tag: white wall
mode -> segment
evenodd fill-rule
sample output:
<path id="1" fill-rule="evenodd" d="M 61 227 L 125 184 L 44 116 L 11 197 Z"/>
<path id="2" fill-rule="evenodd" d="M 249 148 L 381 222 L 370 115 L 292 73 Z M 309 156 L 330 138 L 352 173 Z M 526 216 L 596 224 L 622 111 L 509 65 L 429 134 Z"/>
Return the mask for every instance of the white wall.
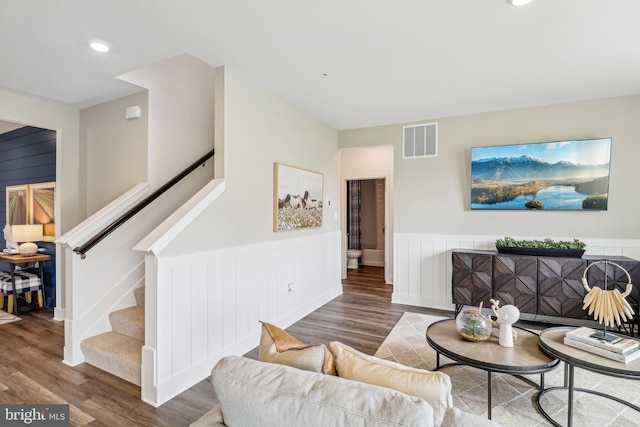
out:
<path id="1" fill-rule="evenodd" d="M 439 119 L 428 118 L 415 123 L 439 122 L 438 157 L 402 160 L 402 124 L 343 131 L 339 133 L 340 147 L 358 152 L 357 147 L 380 147 L 391 144 L 394 148 L 394 248 L 394 301 L 440 308 L 451 308 L 450 250 L 459 247 L 467 248 L 494 249 L 494 239 L 508 235 L 518 238 L 579 238 L 587 242 L 587 253 L 626 256 L 640 260 L 640 229 L 637 225 L 637 213 L 640 209 L 640 198 L 635 196 L 640 176 L 637 160 L 640 155 L 640 95 Z M 480 146 L 592 138 L 613 137 L 608 212 L 545 211 L 470 211 L 470 148 Z"/>
<path id="2" fill-rule="evenodd" d="M 233 69 L 216 69 L 216 107 L 223 106 L 223 111 L 216 110 L 216 178 L 223 178 L 225 190 L 167 246 L 155 254 L 147 253 L 146 319 L 157 317 L 157 323 L 145 325 L 146 342 L 143 348 L 142 398 L 151 405 L 159 405 L 206 377 L 219 359 L 228 354 L 243 354 L 259 344 L 260 319 L 286 327 L 341 293 L 340 273 L 339 192 L 339 160 L 337 132 L 280 98 L 268 92 Z M 280 162 L 323 173 L 324 224 L 322 228 L 277 233 L 273 231 L 273 178 L 274 162 Z"/>
<path id="3" fill-rule="evenodd" d="M 215 69 L 209 65 L 187 54 L 182 54 L 153 65 L 119 76 L 120 79 L 147 89 L 149 102 L 147 159 L 148 181 L 153 190 L 164 184 L 214 147 L 214 135 Z"/>
<path id="4" fill-rule="evenodd" d="M 81 162 L 81 173 L 79 181 L 84 202 L 85 216 L 90 216 L 114 200 L 139 183 L 147 181 L 148 111 L 147 91 L 142 92 L 82 110 L 80 114 Z M 135 105 L 141 107 L 142 115 L 139 119 L 125 120 L 125 108 Z"/>
<path id="5" fill-rule="evenodd" d="M 259 344 L 260 320 L 286 327 L 342 293 L 338 258 L 340 239 L 338 231 L 281 240 L 264 242 L 182 256 L 154 259 L 148 256 L 147 268 L 157 272 L 157 292 L 147 287 L 146 299 L 157 301 L 158 322 L 155 336 L 157 341 L 148 335 L 143 352 L 143 400 L 155 406 L 160 405 L 210 375 L 212 367 L 224 356 L 245 353 Z M 292 284 L 293 291 L 288 292 L 288 284 Z"/>
<path id="6" fill-rule="evenodd" d="M 220 142 L 216 141 L 216 152 L 224 151 L 224 178 L 226 182 L 226 192 L 176 240 L 163 256 L 225 248 L 265 241 L 274 241 L 339 230 L 339 161 L 337 132 L 284 100 L 268 92 L 232 68 L 226 67 L 224 74 L 224 147 L 219 151 Z M 273 233 L 273 175 L 274 161 L 323 173 L 324 225 L 319 229 Z"/>

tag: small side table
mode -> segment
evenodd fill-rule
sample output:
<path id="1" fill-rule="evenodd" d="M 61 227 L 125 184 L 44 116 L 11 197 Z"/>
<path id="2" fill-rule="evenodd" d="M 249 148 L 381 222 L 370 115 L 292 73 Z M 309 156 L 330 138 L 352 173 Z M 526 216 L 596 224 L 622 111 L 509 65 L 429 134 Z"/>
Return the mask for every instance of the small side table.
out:
<path id="1" fill-rule="evenodd" d="M 574 390 L 600 396 L 620 403 L 640 412 L 640 408 L 628 401 L 594 390 L 574 387 L 574 368 L 580 368 L 593 372 L 614 377 L 635 380 L 640 380 L 640 358 L 626 364 L 605 358 L 564 344 L 564 338 L 567 332 L 576 329 L 571 327 L 554 327 L 546 329 L 540 333 L 538 345 L 542 351 L 550 356 L 565 362 L 565 381 L 564 386 L 546 388 L 537 394 L 537 403 L 543 416 L 556 427 L 562 425 L 553 419 L 541 406 L 541 400 L 542 396 L 555 390 L 567 390 L 568 394 L 567 400 L 568 404 L 567 427 L 573 427 L 573 418 Z"/>
<path id="2" fill-rule="evenodd" d="M 44 254 L 37 254 L 30 256 L 14 255 L 0 254 L 0 261 L 9 263 L 12 282 L 14 302 L 14 311 L 17 316 L 18 314 L 18 304 L 15 274 L 15 266 L 32 263 L 38 263 L 38 270 L 40 282 L 40 288 L 38 297 L 39 301 L 45 301 L 45 295 L 44 278 L 42 264 L 43 261 L 50 260 L 51 256 Z M 40 304 L 41 307 L 44 304 Z"/>

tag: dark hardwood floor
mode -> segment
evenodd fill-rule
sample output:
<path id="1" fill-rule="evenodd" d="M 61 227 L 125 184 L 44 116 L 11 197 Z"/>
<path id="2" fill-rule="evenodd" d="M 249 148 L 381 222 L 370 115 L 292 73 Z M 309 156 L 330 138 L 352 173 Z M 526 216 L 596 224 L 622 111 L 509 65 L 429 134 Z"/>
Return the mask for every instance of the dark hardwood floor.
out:
<path id="1" fill-rule="evenodd" d="M 29 313 L 21 313 L 22 321 L 0 326 L 0 403 L 69 403 L 71 426 L 186 426 L 199 418 L 215 405 L 215 396 L 209 381 L 205 379 L 157 409 L 140 400 L 140 388 L 87 364 L 72 367 L 62 364 L 64 337 L 63 323 L 52 320 L 52 311 L 34 311 Z M 383 268 L 366 267 L 356 270 L 350 270 L 343 284 L 344 293 L 289 327 L 287 331 L 303 342 L 321 342 L 327 344 L 335 339 L 369 354 L 373 355 L 404 311 L 424 313 L 448 313 L 418 307 L 398 305 L 390 303 L 392 286 L 384 283 Z M 257 359 L 257 348 L 245 355 Z"/>

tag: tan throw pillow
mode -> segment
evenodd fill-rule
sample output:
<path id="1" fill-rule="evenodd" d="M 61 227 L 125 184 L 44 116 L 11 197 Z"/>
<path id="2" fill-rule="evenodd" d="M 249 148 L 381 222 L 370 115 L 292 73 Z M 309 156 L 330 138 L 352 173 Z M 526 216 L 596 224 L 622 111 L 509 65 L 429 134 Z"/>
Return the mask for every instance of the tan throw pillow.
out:
<path id="1" fill-rule="evenodd" d="M 271 324 L 262 321 L 262 331 L 259 349 L 259 360 L 265 362 L 277 363 L 315 372 L 320 372 L 331 375 L 336 375 L 335 367 L 333 357 L 324 344 L 314 344 L 308 345 L 301 342 L 287 333 L 283 330 Z"/>
<path id="2" fill-rule="evenodd" d="M 334 356 L 337 373 L 340 377 L 397 390 L 403 393 L 421 398 L 428 402 L 434 409 L 434 422 L 437 426 L 441 424 L 447 409 L 453 406 L 451 391 L 451 383 L 448 375 L 441 372 L 434 372 L 410 367 L 364 354 L 344 344 L 335 341 L 330 343 L 330 349 Z"/>

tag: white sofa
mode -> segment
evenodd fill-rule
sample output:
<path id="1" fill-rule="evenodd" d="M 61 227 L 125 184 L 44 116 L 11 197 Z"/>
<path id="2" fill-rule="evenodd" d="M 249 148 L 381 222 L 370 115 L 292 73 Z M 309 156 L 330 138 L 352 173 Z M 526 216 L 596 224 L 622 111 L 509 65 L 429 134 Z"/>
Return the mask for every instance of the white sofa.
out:
<path id="1" fill-rule="evenodd" d="M 434 407 L 423 399 L 384 387 L 344 378 L 273 363 L 262 362 L 238 356 L 230 356 L 223 359 L 213 368 L 211 379 L 219 404 L 192 425 L 192 427 L 293 426 L 388 426 L 499 427 L 497 423 L 475 415 L 463 413 L 450 405 L 450 394 L 445 401 L 444 417 L 436 421 Z M 340 376 L 340 355 L 336 359 L 336 367 Z M 386 366 L 393 363 L 374 358 L 374 362 L 381 361 Z M 442 394 L 442 390 L 435 390 L 436 399 Z M 362 367 L 355 364 L 356 371 L 362 372 Z"/>

